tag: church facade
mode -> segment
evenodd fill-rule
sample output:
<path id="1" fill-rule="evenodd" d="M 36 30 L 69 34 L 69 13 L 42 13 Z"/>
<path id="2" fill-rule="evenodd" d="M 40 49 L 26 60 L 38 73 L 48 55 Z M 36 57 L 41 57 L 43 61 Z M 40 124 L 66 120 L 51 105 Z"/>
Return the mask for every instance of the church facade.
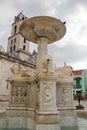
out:
<path id="1" fill-rule="evenodd" d="M 3 47 L 1 45 L 0 48 L 0 100 L 7 100 L 9 96 L 9 93 L 10 89 L 8 79 L 11 74 L 11 70 L 10 68 L 15 64 L 13 63 L 17 63 L 20 64 L 23 69 L 27 71 L 28 70 L 33 71 L 34 73 L 36 66 L 36 60 L 37 54 L 34 50 L 31 54 L 29 51 L 29 49 L 30 43 L 19 34 L 19 28 L 22 22 L 28 18 L 24 16 L 23 12 L 20 12 L 16 17 L 15 15 L 14 21 L 11 28 L 11 34 L 9 38 L 8 37 L 7 51 L 5 52 Z"/>

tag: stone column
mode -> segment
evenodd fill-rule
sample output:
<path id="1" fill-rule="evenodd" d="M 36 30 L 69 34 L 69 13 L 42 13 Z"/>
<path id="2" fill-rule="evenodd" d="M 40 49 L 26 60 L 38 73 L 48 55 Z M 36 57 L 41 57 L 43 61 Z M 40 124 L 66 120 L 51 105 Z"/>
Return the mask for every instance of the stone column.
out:
<path id="1" fill-rule="evenodd" d="M 58 112 L 56 104 L 56 78 L 52 76 L 47 76 L 43 78 L 40 78 L 39 81 L 39 87 L 38 100 L 39 104 L 38 109 L 37 109 L 35 118 L 36 122 L 36 130 L 60 130 L 59 112 Z"/>
<path id="2" fill-rule="evenodd" d="M 48 41 L 48 39 L 46 38 L 42 38 L 44 37 L 40 38 L 37 39 L 38 47 L 37 61 L 36 65 L 37 69 L 37 73 L 39 71 L 41 71 L 42 61 L 42 60 L 45 54 L 46 56 L 48 53 L 47 47 Z"/>
<path id="3" fill-rule="evenodd" d="M 60 130 L 59 119 L 59 114 L 57 110 L 56 101 L 56 78 L 54 74 L 52 60 L 50 56 L 49 57 L 47 49 L 48 39 L 46 38 L 42 38 L 38 39 L 38 48 L 37 65 L 37 74 L 39 87 L 38 96 L 38 109 L 36 110 L 36 114 L 35 118 L 36 122 L 36 130 Z M 44 71 L 43 68 L 43 59 L 44 61 Z"/>

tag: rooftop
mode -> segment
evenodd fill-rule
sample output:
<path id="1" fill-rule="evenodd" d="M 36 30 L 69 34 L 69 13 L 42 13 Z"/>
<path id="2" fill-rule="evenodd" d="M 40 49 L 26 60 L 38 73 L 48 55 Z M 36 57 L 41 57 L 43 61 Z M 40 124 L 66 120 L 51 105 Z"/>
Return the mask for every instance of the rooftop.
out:
<path id="1" fill-rule="evenodd" d="M 81 75 L 82 74 L 82 70 L 75 70 L 71 72 L 76 76 L 77 75 Z"/>

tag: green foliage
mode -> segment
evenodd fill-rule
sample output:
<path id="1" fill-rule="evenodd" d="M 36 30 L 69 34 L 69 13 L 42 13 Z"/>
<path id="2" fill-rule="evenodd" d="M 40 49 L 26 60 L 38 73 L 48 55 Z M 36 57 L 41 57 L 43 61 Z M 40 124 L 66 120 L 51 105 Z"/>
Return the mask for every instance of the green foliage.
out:
<path id="1" fill-rule="evenodd" d="M 76 106 L 75 106 L 77 110 L 80 109 L 84 109 L 84 106 L 80 104 Z"/>

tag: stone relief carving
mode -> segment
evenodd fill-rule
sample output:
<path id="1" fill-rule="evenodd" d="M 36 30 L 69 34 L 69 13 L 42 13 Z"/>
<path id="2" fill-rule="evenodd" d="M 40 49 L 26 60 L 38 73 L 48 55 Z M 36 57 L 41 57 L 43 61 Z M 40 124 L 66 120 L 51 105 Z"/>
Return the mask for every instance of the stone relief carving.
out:
<path id="1" fill-rule="evenodd" d="M 9 79 L 11 80 L 20 79 L 31 79 L 31 80 L 35 78 L 35 73 L 33 71 L 29 70 L 23 70 L 20 64 L 16 63 L 10 68 L 12 73 L 12 74 Z"/>
<path id="2" fill-rule="evenodd" d="M 59 99 L 58 103 L 60 104 L 58 105 L 65 105 L 63 106 L 71 105 L 72 101 L 71 103 L 71 96 L 70 89 L 68 88 L 61 88 L 60 93 L 61 93 L 60 97 L 61 96 Z"/>
<path id="3" fill-rule="evenodd" d="M 26 88 L 18 87 L 13 87 L 12 90 L 12 104 L 25 104 L 26 102 L 27 92 L 27 88 L 25 87 Z"/>
<path id="4" fill-rule="evenodd" d="M 55 71 L 55 73 L 57 76 L 59 81 L 64 81 L 62 80 L 67 81 L 73 81 L 72 72 L 72 68 L 71 67 L 66 65 L 65 63 L 64 66 L 65 67 L 60 68 Z"/>
<path id="5" fill-rule="evenodd" d="M 43 94 L 43 102 L 46 103 L 51 102 L 52 98 L 53 98 L 52 91 L 52 86 L 51 88 L 50 84 L 48 84 L 44 87 Z"/>
<path id="6" fill-rule="evenodd" d="M 53 63 L 52 57 L 48 55 L 45 55 L 42 61 L 42 71 L 45 73 L 53 73 L 54 72 Z"/>

